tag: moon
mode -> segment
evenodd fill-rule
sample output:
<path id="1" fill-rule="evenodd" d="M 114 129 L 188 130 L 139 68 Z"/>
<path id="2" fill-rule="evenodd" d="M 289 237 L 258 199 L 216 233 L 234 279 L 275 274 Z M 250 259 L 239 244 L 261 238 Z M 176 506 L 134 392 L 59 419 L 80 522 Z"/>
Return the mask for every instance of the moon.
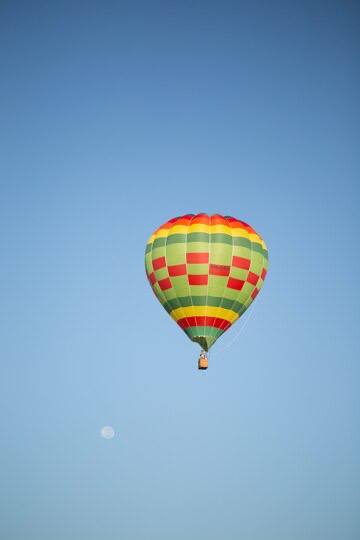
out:
<path id="1" fill-rule="evenodd" d="M 113 427 L 111 426 L 103 426 L 100 431 L 101 437 L 103 437 L 105 439 L 111 439 L 114 437 L 115 433 L 115 431 Z"/>

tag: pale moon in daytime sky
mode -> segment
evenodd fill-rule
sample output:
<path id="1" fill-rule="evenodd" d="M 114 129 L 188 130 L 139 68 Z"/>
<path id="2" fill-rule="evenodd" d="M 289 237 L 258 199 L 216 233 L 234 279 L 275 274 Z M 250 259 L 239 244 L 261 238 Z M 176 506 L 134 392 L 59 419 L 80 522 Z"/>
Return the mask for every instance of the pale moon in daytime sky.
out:
<path id="1" fill-rule="evenodd" d="M 101 428 L 100 433 L 103 438 L 107 439 L 111 439 L 114 437 L 115 433 L 114 428 L 111 426 L 105 426 Z"/>

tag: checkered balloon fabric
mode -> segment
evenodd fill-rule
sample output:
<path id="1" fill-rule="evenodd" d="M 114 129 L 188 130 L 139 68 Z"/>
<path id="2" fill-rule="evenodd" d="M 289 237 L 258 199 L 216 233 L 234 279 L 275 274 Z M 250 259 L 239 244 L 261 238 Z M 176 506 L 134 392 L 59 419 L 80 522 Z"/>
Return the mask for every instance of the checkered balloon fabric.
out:
<path id="1" fill-rule="evenodd" d="M 254 229 L 244 222 L 229 216 L 198 214 L 189 214 L 170 220 L 157 229 L 150 238 L 146 247 L 145 262 L 147 277 L 156 296 L 162 305 L 193 342 L 198 342 L 206 352 L 214 343 L 248 308 L 262 287 L 267 272 L 268 262 L 268 252 L 264 241 Z"/>

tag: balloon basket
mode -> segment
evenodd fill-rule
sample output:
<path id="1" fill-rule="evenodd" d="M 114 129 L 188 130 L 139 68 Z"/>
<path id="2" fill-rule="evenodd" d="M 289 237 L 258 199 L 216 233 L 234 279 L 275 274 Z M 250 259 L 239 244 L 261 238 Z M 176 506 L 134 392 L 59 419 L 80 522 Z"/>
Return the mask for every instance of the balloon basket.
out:
<path id="1" fill-rule="evenodd" d="M 198 362 L 198 369 L 200 370 L 204 370 L 208 369 L 208 358 L 207 356 L 203 351 L 200 355 Z"/>

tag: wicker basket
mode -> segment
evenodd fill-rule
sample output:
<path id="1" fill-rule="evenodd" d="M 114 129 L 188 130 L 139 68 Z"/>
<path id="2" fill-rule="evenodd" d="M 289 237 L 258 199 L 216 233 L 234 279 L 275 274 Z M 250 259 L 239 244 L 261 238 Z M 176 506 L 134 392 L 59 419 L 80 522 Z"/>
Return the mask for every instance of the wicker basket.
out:
<path id="1" fill-rule="evenodd" d="M 198 369 L 200 370 L 204 370 L 208 369 L 208 358 L 205 356 L 200 356 L 198 363 Z"/>

